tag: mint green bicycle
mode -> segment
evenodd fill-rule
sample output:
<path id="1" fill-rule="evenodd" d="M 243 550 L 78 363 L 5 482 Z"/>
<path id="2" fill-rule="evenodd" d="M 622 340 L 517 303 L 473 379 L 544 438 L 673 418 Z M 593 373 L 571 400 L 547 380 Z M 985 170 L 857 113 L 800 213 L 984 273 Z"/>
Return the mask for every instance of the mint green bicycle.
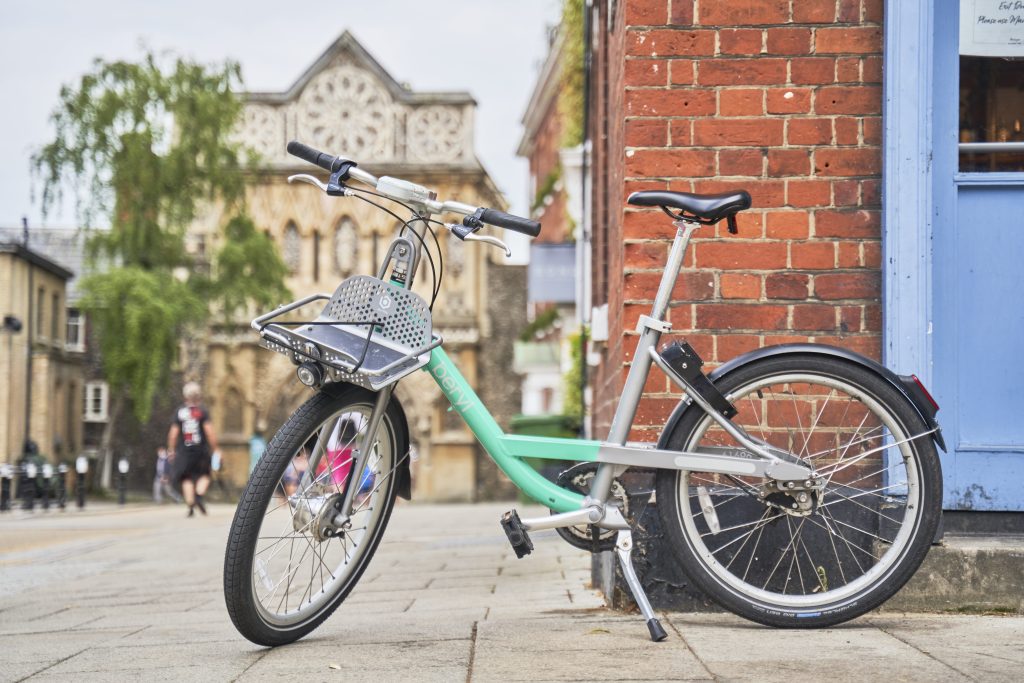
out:
<path id="1" fill-rule="evenodd" d="M 291 357 L 299 380 L 317 392 L 280 427 L 251 476 L 234 517 L 225 556 L 224 585 L 228 612 L 242 636 L 268 647 L 294 642 L 320 625 L 353 590 L 380 542 L 397 496 L 411 497 L 409 429 L 394 391 L 397 381 L 419 369 L 428 372 L 492 458 L 523 492 L 552 511 L 549 516 L 522 520 L 513 509 L 499 521 L 519 558 L 533 550 L 528 532 L 552 528 L 574 546 L 594 551 L 614 551 L 654 641 L 666 638 L 630 562 L 633 543 L 622 475 L 629 467 L 654 471 L 657 509 L 673 554 L 694 584 L 731 612 L 771 626 L 826 627 L 859 616 L 892 596 L 919 567 L 935 534 L 940 515 L 941 475 L 936 446 L 945 449 L 935 417 L 938 407 L 915 376 L 898 376 L 866 357 L 817 343 L 763 348 L 733 360 L 705 376 L 699 356 L 684 341 L 657 347 L 670 325 L 663 320 L 689 239 L 695 229 L 724 220 L 735 233 L 736 213 L 751 206 L 747 192 L 706 195 L 641 191 L 628 198 L 633 205 L 662 207 L 678 228 L 651 313 L 638 321 L 639 343 L 606 441 L 506 435 L 445 353 L 431 323 L 431 304 L 410 290 L 416 273 L 438 226 L 460 239 L 508 249 L 498 238 L 478 233 L 485 223 L 536 237 L 541 224 L 494 210 L 436 198 L 427 188 L 396 178 L 372 176 L 352 162 L 291 142 L 287 151 L 330 172 L 328 183 L 303 173 L 288 180 L 310 183 L 329 195 L 371 202 L 392 201 L 409 212 L 375 276 L 354 276 L 342 282 L 333 294 L 307 297 L 253 320 L 264 346 Z M 681 390 L 680 402 L 656 445 L 626 442 L 651 365 L 663 371 Z M 544 479 L 523 458 L 557 459 L 570 465 L 556 483 Z M 324 301 L 321 313 L 313 320 L 285 320 L 287 314 Z M 464 217 L 456 224 L 434 219 L 448 213 Z M 433 298 L 441 285 L 434 271 Z"/>

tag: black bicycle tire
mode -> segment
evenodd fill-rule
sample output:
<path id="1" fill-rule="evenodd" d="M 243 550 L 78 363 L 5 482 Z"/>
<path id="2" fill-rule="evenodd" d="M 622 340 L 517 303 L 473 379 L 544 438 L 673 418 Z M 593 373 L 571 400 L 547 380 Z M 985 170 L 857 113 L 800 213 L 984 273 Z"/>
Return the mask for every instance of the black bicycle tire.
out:
<path id="1" fill-rule="evenodd" d="M 224 595 L 229 616 L 239 633 L 256 644 L 270 647 L 288 644 L 305 636 L 322 624 L 340 605 L 356 585 L 374 555 L 389 521 L 397 491 L 397 470 L 389 477 L 384 498 L 385 508 L 357 567 L 322 608 L 303 622 L 286 627 L 269 624 L 260 615 L 252 587 L 253 558 L 263 514 L 277 484 L 292 455 L 321 422 L 348 405 L 373 405 L 376 395 L 365 389 L 351 385 L 342 385 L 317 393 L 295 411 L 273 437 L 243 491 L 230 529 L 224 563 Z M 397 401 L 393 397 L 379 428 L 392 430 L 395 462 L 407 454 L 409 447 L 407 428 Z"/>
<path id="2" fill-rule="evenodd" d="M 822 628 L 836 625 L 865 614 L 890 598 L 911 578 L 925 558 L 936 532 L 941 514 L 942 484 L 941 467 L 934 444 L 930 438 L 924 437 L 911 442 L 920 471 L 921 503 L 912 537 L 894 563 L 880 578 L 851 597 L 807 610 L 754 600 L 725 585 L 703 562 L 680 521 L 679 478 L 683 474 L 673 470 L 659 470 L 656 482 L 658 508 L 665 535 L 682 569 L 695 586 L 724 608 L 751 621 L 774 627 L 807 628 Z M 724 395 L 746 384 L 775 375 L 790 373 L 815 374 L 840 379 L 856 386 L 876 399 L 908 434 L 919 434 L 929 430 L 913 406 L 884 379 L 857 365 L 841 359 L 817 356 L 789 356 L 759 360 L 738 369 L 719 379 L 716 385 Z M 683 450 L 704 417 L 703 411 L 691 410 L 661 441 L 671 450 Z"/>

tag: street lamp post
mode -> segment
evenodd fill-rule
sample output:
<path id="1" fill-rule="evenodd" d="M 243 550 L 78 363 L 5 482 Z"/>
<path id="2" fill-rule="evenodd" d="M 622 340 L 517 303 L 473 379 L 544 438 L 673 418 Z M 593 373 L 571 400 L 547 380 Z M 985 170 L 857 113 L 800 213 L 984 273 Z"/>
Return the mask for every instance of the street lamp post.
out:
<path id="1" fill-rule="evenodd" d="M 21 480 L 25 486 L 19 487 L 19 491 L 22 495 L 23 501 L 23 509 L 29 511 L 33 510 L 37 493 L 36 489 L 37 485 L 36 479 L 38 472 L 36 464 L 32 462 L 26 462 L 23 466 L 23 475 Z"/>
<path id="2" fill-rule="evenodd" d="M 75 464 L 76 476 L 76 484 L 77 506 L 81 510 L 85 505 L 85 476 L 88 471 L 88 460 L 86 456 L 82 455 L 77 457 Z"/>
<path id="3" fill-rule="evenodd" d="M 42 466 L 43 488 L 43 510 L 49 510 L 52 491 L 52 479 L 54 472 L 53 465 L 46 463 Z"/>
<path id="4" fill-rule="evenodd" d="M 118 462 L 118 467 L 119 477 L 118 484 L 119 504 L 124 505 L 126 501 L 126 480 L 130 465 L 128 460 L 126 457 L 122 457 Z"/>
<path id="5" fill-rule="evenodd" d="M 11 494 L 11 484 L 13 476 L 13 470 L 10 465 L 5 464 L 0 467 L 0 512 L 4 512 L 10 510 Z"/>
<path id="6" fill-rule="evenodd" d="M 57 499 L 59 508 L 63 511 L 66 507 L 67 499 L 67 481 L 66 481 L 68 469 L 67 465 L 63 462 L 58 465 L 57 471 L 58 475 L 57 484 L 58 488 L 57 493 Z"/>

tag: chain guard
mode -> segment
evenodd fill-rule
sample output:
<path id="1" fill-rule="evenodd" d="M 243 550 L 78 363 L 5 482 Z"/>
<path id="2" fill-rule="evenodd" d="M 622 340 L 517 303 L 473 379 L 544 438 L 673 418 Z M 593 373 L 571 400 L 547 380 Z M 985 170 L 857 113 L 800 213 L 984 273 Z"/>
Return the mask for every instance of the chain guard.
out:
<path id="1" fill-rule="evenodd" d="M 599 528 L 592 525 L 578 525 L 574 526 L 557 528 L 556 531 L 560 537 L 574 547 L 583 550 L 592 552 L 609 551 L 615 548 L 617 530 Z M 587 495 L 592 480 L 596 473 L 598 463 L 588 463 L 576 464 L 560 473 L 556 480 L 558 486 L 582 495 Z M 627 516 L 629 502 L 625 488 L 618 479 L 613 479 L 611 490 L 611 497 L 620 503 L 623 516 Z M 595 529 L 598 535 L 595 543 L 592 533 Z"/>

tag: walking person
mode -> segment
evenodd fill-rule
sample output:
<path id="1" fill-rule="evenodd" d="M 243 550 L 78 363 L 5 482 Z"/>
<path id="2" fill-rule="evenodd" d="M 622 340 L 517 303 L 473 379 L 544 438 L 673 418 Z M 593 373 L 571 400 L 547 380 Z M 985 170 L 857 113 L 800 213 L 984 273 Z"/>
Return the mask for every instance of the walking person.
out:
<path id="1" fill-rule="evenodd" d="M 173 487 L 171 483 L 173 465 L 170 459 L 166 448 L 160 447 L 157 452 L 156 472 L 153 483 L 153 493 L 154 501 L 158 504 L 163 503 L 163 495 L 166 494 L 176 503 L 182 502 L 182 498 Z"/>
<path id="2" fill-rule="evenodd" d="M 207 514 L 203 499 L 210 484 L 211 458 L 215 452 L 219 458 L 216 438 L 208 413 L 200 404 L 201 392 L 199 385 L 190 381 L 183 388 L 184 405 L 178 408 L 168 434 L 168 450 L 175 453 L 177 476 L 185 500 L 189 508 L 188 517 L 193 516 L 196 506 L 203 515 Z"/>
<path id="3" fill-rule="evenodd" d="M 266 449 L 266 442 L 263 436 L 265 429 L 262 424 L 258 424 L 256 429 L 251 437 L 249 441 L 249 452 L 250 456 L 249 473 L 251 474 L 262 457 Z"/>

